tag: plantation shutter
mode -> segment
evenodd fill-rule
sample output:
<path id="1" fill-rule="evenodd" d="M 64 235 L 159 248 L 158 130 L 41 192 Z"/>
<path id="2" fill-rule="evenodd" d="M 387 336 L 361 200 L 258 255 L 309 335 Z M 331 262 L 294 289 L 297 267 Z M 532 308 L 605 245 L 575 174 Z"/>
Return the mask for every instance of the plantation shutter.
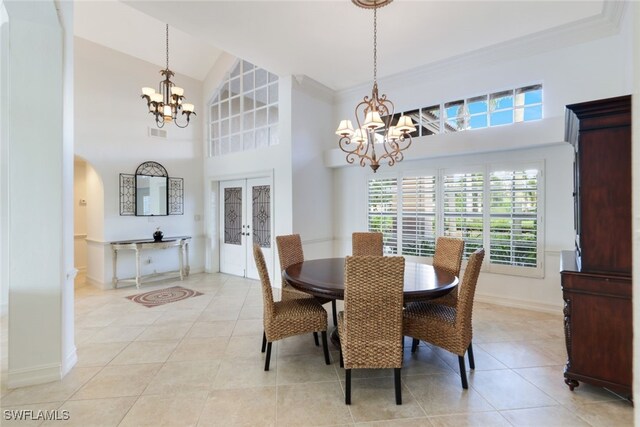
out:
<path id="1" fill-rule="evenodd" d="M 531 267 L 537 267 L 538 225 L 538 190 L 539 170 L 510 171 L 495 171 L 490 173 L 490 194 L 491 198 L 490 217 L 490 263 L 497 264 Z"/>
<path id="2" fill-rule="evenodd" d="M 416 177 L 404 177 L 402 181 L 402 194 L 403 198 L 402 213 L 402 255 L 433 257 L 435 249 L 436 227 L 436 176 L 418 176 Z"/>
<path id="3" fill-rule="evenodd" d="M 484 181 L 482 173 L 457 173 L 455 174 L 444 174 L 443 179 L 443 203 L 444 235 L 463 239 L 465 243 L 464 259 L 477 249 L 483 246 L 483 191 Z"/>
<path id="4" fill-rule="evenodd" d="M 381 179 L 371 179 L 368 183 L 368 228 L 370 232 L 383 232 L 383 238 L 384 252 L 387 254 L 397 254 L 398 239 L 397 212 L 397 193 L 398 191 L 396 178 L 383 178 Z"/>

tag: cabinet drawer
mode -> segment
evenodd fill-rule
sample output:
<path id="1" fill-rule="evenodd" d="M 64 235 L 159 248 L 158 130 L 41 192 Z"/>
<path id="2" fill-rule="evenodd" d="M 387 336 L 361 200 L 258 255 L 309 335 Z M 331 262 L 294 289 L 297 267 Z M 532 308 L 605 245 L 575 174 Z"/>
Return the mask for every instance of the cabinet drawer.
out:
<path id="1" fill-rule="evenodd" d="M 569 291 L 575 293 L 580 293 L 623 298 L 630 300 L 632 293 L 632 282 L 630 277 L 595 275 L 589 275 L 577 273 L 573 273 L 561 272 L 561 280 L 563 292 Z"/>

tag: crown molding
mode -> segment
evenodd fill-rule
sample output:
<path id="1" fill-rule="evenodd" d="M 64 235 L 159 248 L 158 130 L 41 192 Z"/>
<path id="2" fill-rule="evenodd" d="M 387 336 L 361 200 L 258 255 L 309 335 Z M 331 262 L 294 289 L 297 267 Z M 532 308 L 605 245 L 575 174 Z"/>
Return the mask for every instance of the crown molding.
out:
<path id="1" fill-rule="evenodd" d="M 302 74 L 293 75 L 292 81 L 294 89 L 299 90 L 313 97 L 331 104 L 334 102 L 335 94 L 334 90 L 311 78 Z"/>
<path id="2" fill-rule="evenodd" d="M 378 79 L 385 86 L 401 85 L 405 86 L 424 80 L 425 76 L 432 80 L 441 77 L 445 77 L 462 68 L 471 68 L 494 64 L 501 61 L 514 60 L 579 44 L 614 35 L 619 33 L 629 2 L 620 0 L 604 0 L 601 13 L 584 19 L 496 44 L 467 53 L 459 55 L 402 72 L 391 75 Z M 334 93 L 334 104 L 349 100 L 369 91 L 371 83 L 367 82 Z"/>

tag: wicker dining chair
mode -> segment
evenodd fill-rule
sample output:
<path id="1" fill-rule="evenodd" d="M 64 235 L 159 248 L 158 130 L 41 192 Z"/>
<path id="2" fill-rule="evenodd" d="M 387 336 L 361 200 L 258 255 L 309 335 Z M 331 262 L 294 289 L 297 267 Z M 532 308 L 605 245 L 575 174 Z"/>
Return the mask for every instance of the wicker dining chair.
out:
<path id="1" fill-rule="evenodd" d="M 304 254 L 300 236 L 299 234 L 293 234 L 289 235 L 284 235 L 276 237 L 280 266 L 283 271 L 290 266 L 304 261 Z M 320 304 L 324 304 L 328 302 L 332 302 L 333 324 L 337 327 L 337 318 L 336 301 L 332 299 L 316 297 L 296 289 L 284 279 L 282 275 L 281 300 L 286 300 L 300 298 L 315 298 Z M 314 335 L 317 346 L 317 335 Z"/>
<path id="2" fill-rule="evenodd" d="M 264 309 L 263 316 L 264 329 L 263 336 L 263 351 L 266 343 L 265 371 L 269 370 L 272 342 L 292 336 L 316 332 L 321 332 L 324 355 L 326 364 L 330 364 L 329 354 L 327 342 L 327 311 L 313 298 L 300 298 L 274 302 L 271 285 L 263 253 L 259 245 L 254 244 L 253 251 L 256 265 L 262 285 Z"/>
<path id="3" fill-rule="evenodd" d="M 436 243 L 435 252 L 433 260 L 433 266 L 437 268 L 443 269 L 459 278 L 460 273 L 461 263 L 463 257 L 465 244 L 463 239 L 448 237 L 438 237 Z M 457 290 L 454 290 L 448 294 L 432 301 L 447 305 L 454 308 L 457 300 Z"/>
<path id="4" fill-rule="evenodd" d="M 344 311 L 340 312 L 338 318 L 338 325 L 341 347 L 341 364 L 345 369 L 346 382 L 345 391 L 345 402 L 348 406 L 351 402 L 351 369 L 370 368 L 379 369 L 394 368 L 396 404 L 402 404 L 400 376 L 403 358 L 402 329 L 403 292 L 404 282 L 404 257 L 396 257 L 352 256 L 346 257 L 345 271 Z"/>
<path id="5" fill-rule="evenodd" d="M 433 260 L 433 266 L 444 270 L 458 277 L 460 274 L 461 263 L 464 251 L 465 243 L 463 239 L 448 237 L 438 237 L 436 241 L 435 252 Z M 449 293 L 441 297 L 429 301 L 431 302 L 441 304 L 451 307 L 456 307 L 458 291 L 455 289 Z M 412 343 L 412 352 L 414 352 L 419 344 L 419 339 L 414 339 Z"/>
<path id="6" fill-rule="evenodd" d="M 484 256 L 484 248 L 475 251 L 469 258 L 460 287 L 459 293 L 455 307 L 448 306 L 431 302 L 416 302 L 408 304 L 403 313 L 403 335 L 426 341 L 458 355 L 462 387 L 468 389 L 464 356 L 468 352 L 470 369 L 475 369 L 472 345 L 472 315 L 474 298 L 477 281 Z"/>
<path id="7" fill-rule="evenodd" d="M 354 232 L 352 235 L 352 256 L 383 256 L 383 234 L 378 232 Z"/>

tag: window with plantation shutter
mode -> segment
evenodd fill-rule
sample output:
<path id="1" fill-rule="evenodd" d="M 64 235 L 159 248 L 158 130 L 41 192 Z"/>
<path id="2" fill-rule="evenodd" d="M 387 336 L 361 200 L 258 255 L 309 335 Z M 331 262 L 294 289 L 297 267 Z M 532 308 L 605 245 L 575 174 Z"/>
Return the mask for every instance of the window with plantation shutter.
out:
<path id="1" fill-rule="evenodd" d="M 461 238 L 465 241 L 465 259 L 477 249 L 483 246 L 483 211 L 484 177 L 483 173 L 457 173 L 455 174 L 444 174 L 443 179 L 443 230 L 445 236 Z"/>
<path id="2" fill-rule="evenodd" d="M 538 183 L 539 171 L 535 169 L 530 170 L 510 171 L 495 171 L 490 173 L 490 262 L 494 264 L 529 267 L 538 267 Z"/>
<path id="3" fill-rule="evenodd" d="M 402 182 L 402 240 L 401 249 L 402 255 L 433 257 L 435 249 L 436 227 L 436 176 L 415 176 L 413 177 L 403 177 Z"/>
<path id="4" fill-rule="evenodd" d="M 401 172 L 396 176 L 389 175 L 378 179 L 371 178 L 368 182 L 368 230 L 383 233 L 385 254 L 400 254 L 407 257 L 432 258 L 435 253 L 435 242 L 439 236 L 455 237 L 465 240 L 464 259 L 482 246 L 486 252 L 486 260 L 482 269 L 489 272 L 538 277 L 544 277 L 544 270 L 542 214 L 544 210 L 543 177 L 544 164 L 540 161 L 514 164 L 498 165 L 485 164 L 452 169 Z"/>
<path id="5" fill-rule="evenodd" d="M 383 232 L 383 238 L 384 252 L 387 254 L 397 254 L 398 250 L 398 236 L 397 203 L 398 191 L 396 178 L 383 178 L 381 179 L 371 179 L 368 183 L 368 228 L 370 232 Z"/>

